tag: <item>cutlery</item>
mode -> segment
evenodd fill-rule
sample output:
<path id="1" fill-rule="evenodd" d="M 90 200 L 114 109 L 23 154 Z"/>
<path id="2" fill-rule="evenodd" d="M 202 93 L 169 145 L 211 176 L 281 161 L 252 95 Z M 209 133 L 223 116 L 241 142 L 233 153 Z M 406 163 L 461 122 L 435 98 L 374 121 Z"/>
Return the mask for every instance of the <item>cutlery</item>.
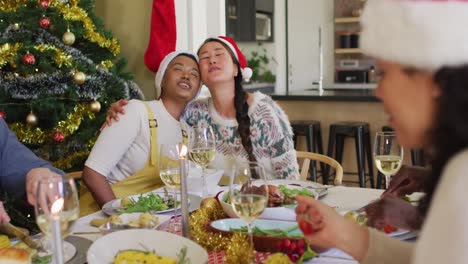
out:
<path id="1" fill-rule="evenodd" d="M 39 243 L 35 241 L 23 231 L 19 228 L 9 223 L 1 223 L 0 226 L 0 230 L 7 234 L 8 235 L 13 236 L 18 238 L 31 248 L 36 249 L 40 251 L 44 251 L 45 250 L 40 243 Z"/>

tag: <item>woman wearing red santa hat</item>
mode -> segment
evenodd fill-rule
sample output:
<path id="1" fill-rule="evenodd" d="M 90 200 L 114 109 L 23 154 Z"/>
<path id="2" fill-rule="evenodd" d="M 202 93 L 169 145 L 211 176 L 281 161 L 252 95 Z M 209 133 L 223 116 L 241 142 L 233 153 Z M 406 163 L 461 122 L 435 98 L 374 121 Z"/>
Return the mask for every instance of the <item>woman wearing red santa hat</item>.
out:
<path id="1" fill-rule="evenodd" d="M 297 161 L 292 138 L 293 134 L 287 116 L 282 110 L 270 97 L 259 92 L 253 93 L 245 92 L 242 87 L 242 80 L 251 78 L 252 72 L 247 66 L 246 59 L 232 38 L 222 36 L 209 38 L 201 45 L 198 51 L 200 68 L 203 83 L 207 86 L 211 94 L 210 98 L 201 99 L 189 104 L 184 115 L 185 121 L 190 125 L 206 124 L 212 126 L 215 131 L 217 142 L 217 151 L 215 159 L 211 166 L 229 171 L 234 161 L 255 161 L 263 165 L 269 175 L 274 178 L 285 178 L 294 179 L 299 176 Z"/>
<path id="2" fill-rule="evenodd" d="M 337 214 L 335 210 L 317 201 L 303 197 L 297 197 L 299 204 L 296 210 L 298 222 L 307 240 L 314 246 L 329 248 L 334 247 L 341 249 L 362 263 L 414 263 L 418 264 L 439 263 L 468 263 L 468 208 L 466 186 L 468 186 L 468 124 L 465 119 L 468 114 L 468 35 L 459 32 L 468 22 L 468 0 L 368 0 L 362 18 L 361 47 L 367 54 L 378 58 L 378 67 L 383 72 L 375 94 L 383 101 L 386 112 L 401 144 L 408 148 L 425 148 L 431 156 L 431 171 L 425 183 L 426 195 L 420 203 L 419 208 L 426 217 L 417 243 L 407 243 L 390 238 L 386 234 L 364 227 Z"/>

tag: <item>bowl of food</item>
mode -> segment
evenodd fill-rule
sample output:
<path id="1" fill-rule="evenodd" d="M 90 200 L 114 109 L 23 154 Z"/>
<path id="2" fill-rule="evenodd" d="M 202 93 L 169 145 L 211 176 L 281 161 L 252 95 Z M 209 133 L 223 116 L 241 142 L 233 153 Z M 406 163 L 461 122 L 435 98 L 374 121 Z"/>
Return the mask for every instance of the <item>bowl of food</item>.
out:
<path id="1" fill-rule="evenodd" d="M 313 190 L 299 186 L 294 186 L 279 184 L 281 185 L 268 185 L 269 195 L 267 206 L 264 211 L 258 219 L 284 220 L 285 221 L 295 221 L 296 219 L 295 209 L 296 203 L 294 199 L 296 195 L 303 195 L 318 198 L 318 194 Z M 238 218 L 229 201 L 229 191 L 223 191 L 218 195 L 218 199 L 224 210 L 227 215 L 232 218 Z"/>

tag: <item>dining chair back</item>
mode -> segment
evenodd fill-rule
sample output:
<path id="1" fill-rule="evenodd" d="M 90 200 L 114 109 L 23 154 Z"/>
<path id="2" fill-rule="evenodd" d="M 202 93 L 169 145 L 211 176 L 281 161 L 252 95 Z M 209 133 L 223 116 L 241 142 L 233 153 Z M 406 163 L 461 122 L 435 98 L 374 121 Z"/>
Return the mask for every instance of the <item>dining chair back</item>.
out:
<path id="1" fill-rule="evenodd" d="M 335 170 L 335 174 L 334 185 L 341 185 L 343 176 L 343 167 L 334 159 L 324 155 L 316 153 L 310 152 L 300 151 L 296 151 L 297 159 L 299 160 L 303 159 L 300 172 L 300 180 L 307 180 L 307 176 L 309 175 L 310 161 L 316 161 L 321 162 L 327 164 Z"/>

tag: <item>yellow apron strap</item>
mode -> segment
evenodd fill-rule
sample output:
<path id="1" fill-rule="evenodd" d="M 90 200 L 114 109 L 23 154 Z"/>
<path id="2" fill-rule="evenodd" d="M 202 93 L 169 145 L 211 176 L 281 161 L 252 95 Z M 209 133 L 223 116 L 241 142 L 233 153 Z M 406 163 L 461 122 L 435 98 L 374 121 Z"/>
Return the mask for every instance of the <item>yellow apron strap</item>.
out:
<path id="1" fill-rule="evenodd" d="M 145 105 L 147 109 L 148 115 L 148 119 L 150 131 L 150 164 L 154 166 L 157 166 L 158 162 L 158 158 L 157 135 L 157 130 L 158 124 L 157 120 L 154 116 L 154 115 L 149 106 L 147 103 L 143 102 Z"/>

